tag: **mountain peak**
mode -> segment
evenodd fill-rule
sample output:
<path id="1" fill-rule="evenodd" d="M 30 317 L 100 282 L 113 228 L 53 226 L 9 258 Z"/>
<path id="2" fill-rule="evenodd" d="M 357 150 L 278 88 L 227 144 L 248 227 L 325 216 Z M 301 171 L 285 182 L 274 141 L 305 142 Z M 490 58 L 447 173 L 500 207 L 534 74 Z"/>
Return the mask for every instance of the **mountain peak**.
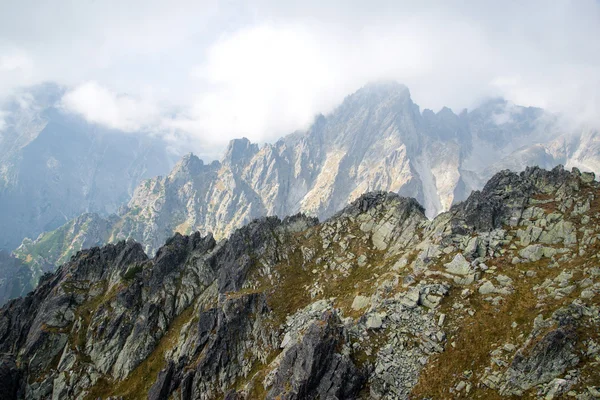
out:
<path id="1" fill-rule="evenodd" d="M 402 93 L 406 93 L 410 94 L 407 86 L 396 81 L 392 80 L 380 80 L 376 81 L 372 81 L 368 83 L 359 90 L 360 91 L 362 90 L 374 92 L 386 92 L 390 93 L 393 92 Z"/>
<path id="2" fill-rule="evenodd" d="M 175 165 L 169 176 L 172 177 L 182 174 L 189 175 L 193 175 L 197 174 L 204 165 L 204 162 L 191 152 L 182 157 L 180 161 Z"/>
<path id="3" fill-rule="evenodd" d="M 388 98 L 401 98 L 405 100 L 410 100 L 411 98 L 409 89 L 406 86 L 395 81 L 387 80 L 381 81 L 374 81 L 367 84 L 354 93 L 350 98 L 371 99 L 378 101 Z"/>
<path id="4" fill-rule="evenodd" d="M 224 163 L 228 163 L 232 165 L 241 163 L 243 164 L 244 160 L 250 159 L 252 156 L 258 152 L 259 148 L 257 144 L 253 143 L 245 137 L 238 139 L 234 139 L 230 141 L 226 150 L 223 160 Z"/>
<path id="5" fill-rule="evenodd" d="M 343 115 L 357 113 L 359 108 L 364 108 L 377 109 L 383 107 L 396 110 L 407 109 L 411 109 L 416 106 L 412 101 L 409 89 L 406 86 L 394 81 L 374 81 L 364 86 L 345 98 L 343 102 L 337 110 L 341 110 Z"/>

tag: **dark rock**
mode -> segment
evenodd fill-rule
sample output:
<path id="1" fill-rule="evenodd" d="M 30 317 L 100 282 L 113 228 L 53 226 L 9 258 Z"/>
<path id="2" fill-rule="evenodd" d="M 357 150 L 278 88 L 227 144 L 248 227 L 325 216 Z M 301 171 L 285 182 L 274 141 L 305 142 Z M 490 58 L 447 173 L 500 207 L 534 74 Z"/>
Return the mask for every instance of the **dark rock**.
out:
<path id="1" fill-rule="evenodd" d="M 274 264 L 281 259 L 279 252 L 281 249 L 279 235 L 295 232 L 301 225 L 305 229 L 316 224 L 318 220 L 299 214 L 281 221 L 278 217 L 268 217 L 257 219 L 240 229 L 236 230 L 218 251 L 214 253 L 209 262 L 216 269 L 216 265 L 219 264 L 219 293 L 239 290 L 244 282 L 249 271 L 257 258 L 262 258 Z"/>
<path id="2" fill-rule="evenodd" d="M 527 390 L 541 383 L 546 383 L 563 373 L 569 368 L 573 367 L 578 364 L 579 360 L 574 353 L 577 337 L 572 327 L 562 327 L 551 331 L 546 334 L 530 349 L 520 350 L 515 357 L 506 373 L 507 379 L 506 384 L 502 390 L 504 394 L 518 393 L 522 390 Z"/>
<path id="3" fill-rule="evenodd" d="M 171 381 L 174 371 L 174 366 L 173 362 L 169 362 L 168 367 L 160 372 L 155 382 L 150 389 L 148 393 L 148 400 L 167 400 L 170 393 Z"/>
<path id="4" fill-rule="evenodd" d="M 265 294 L 254 293 L 226 300 L 219 308 L 200 314 L 196 354 L 202 352 L 203 356 L 197 364 L 192 389 L 192 398 L 199 398 L 201 393 L 220 390 L 218 388 L 230 386 L 241 373 L 241 363 L 245 360 L 251 364 L 257 361 L 257 353 L 261 342 L 268 340 L 259 336 L 268 335 L 256 321 L 268 313 Z M 246 347 L 249 342 L 254 343 L 252 348 Z"/>
<path id="5" fill-rule="evenodd" d="M 562 189 L 566 194 L 579 190 L 579 175 L 564 170 L 563 166 L 558 166 L 549 171 L 536 167 L 528 168 L 519 174 L 506 170 L 495 174 L 488 182 L 481 191 L 475 191 L 463 202 L 451 207 L 452 219 L 452 227 L 454 232 L 464 234 L 474 231 L 481 232 L 490 231 L 505 225 L 516 226 L 520 220 L 524 209 L 533 195 L 549 193 Z"/>
<path id="6" fill-rule="evenodd" d="M 2 354 L 0 357 L 0 392 L 2 399 L 9 400 L 15 400 L 22 396 L 21 388 L 22 371 L 17 368 L 14 356 L 7 354 Z"/>
<path id="7" fill-rule="evenodd" d="M 273 386 L 267 395 L 267 399 L 331 399 L 335 398 L 348 399 L 356 397 L 365 380 L 363 375 L 348 357 L 338 353 L 338 348 L 344 343 L 343 330 L 337 315 L 328 312 L 323 315 L 322 319 L 311 324 L 300 342 L 293 345 L 285 354 L 276 372 Z"/>
<path id="8" fill-rule="evenodd" d="M 425 209 L 413 198 L 403 197 L 395 193 L 382 191 L 376 191 L 372 192 L 369 192 L 362 195 L 331 218 L 335 218 L 345 214 L 355 216 L 367 212 L 371 209 L 380 205 L 384 205 L 395 206 L 400 212 L 406 216 L 414 212 L 423 215 L 424 218 Z"/>

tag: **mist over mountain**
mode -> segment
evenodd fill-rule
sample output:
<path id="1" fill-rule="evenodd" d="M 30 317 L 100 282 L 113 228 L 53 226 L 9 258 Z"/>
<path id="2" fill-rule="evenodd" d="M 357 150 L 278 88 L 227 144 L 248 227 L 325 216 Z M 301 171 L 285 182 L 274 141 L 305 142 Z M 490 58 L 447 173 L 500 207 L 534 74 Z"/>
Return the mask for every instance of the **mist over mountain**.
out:
<path id="1" fill-rule="evenodd" d="M 0 138 L 0 249 L 14 250 L 25 237 L 36 238 L 40 233 L 57 228 L 70 219 L 84 212 L 93 212 L 105 216 L 116 212 L 119 206 L 128 201 L 141 180 L 166 172 L 173 166 L 172 156 L 167 151 L 167 145 L 161 138 L 139 133 L 126 133 L 89 123 L 79 117 L 64 111 L 60 103 L 65 90 L 54 84 L 45 84 L 17 92 L 3 108 L 6 112 Z"/>

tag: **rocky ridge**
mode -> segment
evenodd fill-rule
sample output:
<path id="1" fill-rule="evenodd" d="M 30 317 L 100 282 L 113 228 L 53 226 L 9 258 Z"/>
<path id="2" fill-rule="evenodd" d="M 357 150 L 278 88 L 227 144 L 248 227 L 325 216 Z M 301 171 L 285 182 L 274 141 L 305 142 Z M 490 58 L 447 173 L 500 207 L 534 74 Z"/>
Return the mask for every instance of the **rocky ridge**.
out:
<path id="1" fill-rule="evenodd" d="M 493 174 L 502 169 L 521 170 L 530 164 L 550 168 L 560 163 L 598 172 L 597 132 L 591 131 L 578 135 L 563 135 L 556 118 L 539 109 L 516 106 L 502 100 L 492 100 L 471 111 L 456 114 L 446 107 L 435 114 L 430 110 L 420 111 L 405 86 L 389 82 L 370 84 L 346 98 L 340 106 L 327 116 L 319 116 L 307 131 L 293 133 L 274 143 L 260 147 L 245 139 L 232 140 L 221 162 L 206 164 L 193 155 L 185 156 L 167 176 L 147 180 L 138 186 L 126 207 L 121 208 L 118 218 L 106 219 L 97 217 L 92 224 L 70 221 L 67 235 L 56 231 L 46 233 L 35 240 L 26 240 L 14 254 L 36 270 L 47 264 L 60 264 L 81 248 L 81 242 L 96 245 L 132 238 L 142 244 L 150 256 L 174 233 L 188 234 L 192 232 L 211 233 L 219 240 L 227 237 L 236 229 L 253 219 L 269 215 L 283 217 L 301 212 L 324 220 L 367 191 L 384 190 L 415 198 L 424 206 L 430 218 L 463 200 L 475 189 L 480 189 Z M 56 243 L 50 251 L 40 251 L 49 243 Z"/>
<path id="2" fill-rule="evenodd" d="M 253 221 L 217 244 L 211 235 L 175 235 L 149 260 L 140 244 L 129 241 L 81 251 L 52 274 L 44 275 L 37 289 L 26 297 L 11 301 L 0 310 L 0 385 L 11 398 L 86 398 L 277 399 L 329 398 L 350 399 L 461 398 L 496 398 L 516 396 L 545 399 L 561 398 L 594 399 L 600 394 L 600 265 L 600 186 L 591 174 L 557 168 L 548 171 L 532 167 L 520 174 L 504 171 L 494 176 L 481 191 L 430 221 L 417 201 L 387 192 L 368 192 L 324 222 L 300 214 L 288 218 L 266 217 Z"/>

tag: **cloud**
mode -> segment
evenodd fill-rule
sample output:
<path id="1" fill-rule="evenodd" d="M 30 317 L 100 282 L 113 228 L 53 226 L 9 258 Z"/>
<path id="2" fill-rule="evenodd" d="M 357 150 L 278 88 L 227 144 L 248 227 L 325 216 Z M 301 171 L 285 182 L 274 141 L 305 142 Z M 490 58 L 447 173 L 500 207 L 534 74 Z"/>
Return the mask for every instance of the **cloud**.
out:
<path id="1" fill-rule="evenodd" d="M 118 94 L 100 85 L 96 82 L 90 81 L 77 86 L 63 96 L 61 105 L 64 110 L 83 116 L 88 121 L 127 132 L 131 132 L 151 129 L 159 124 L 161 113 L 157 105 L 147 98 L 137 98 L 124 94 Z"/>
<path id="2" fill-rule="evenodd" d="M 0 134 L 3 132 L 7 125 L 6 118 L 8 114 L 6 113 L 8 112 L 2 111 L 0 109 Z M 1 140 L 1 135 L 0 138 Z"/>
<path id="3" fill-rule="evenodd" d="M 32 59 L 28 55 L 27 53 L 12 46 L 4 45 L 0 42 L 0 98 L 11 88 L 23 85 L 27 85 L 31 83 L 34 68 Z"/>
<path id="4" fill-rule="evenodd" d="M 234 135 L 248 137 L 253 140 L 272 138 L 305 126 L 320 111 L 327 111 L 331 104 L 339 100 L 340 90 L 330 90 L 341 84 L 338 71 L 342 66 L 328 47 L 330 43 L 320 42 L 319 37 L 305 27 L 298 25 L 278 27 L 263 25 L 239 31 L 221 38 L 208 49 L 206 62 L 192 69 L 192 78 L 204 85 L 207 89 L 194 99 L 189 115 L 198 129 L 217 138 Z"/>
<path id="5" fill-rule="evenodd" d="M 160 137 L 167 143 L 169 151 L 177 155 L 185 154 L 191 150 L 208 160 L 220 158 L 220 146 L 226 143 L 221 140 L 210 140 L 211 135 L 198 135 L 197 121 L 187 122 L 183 112 L 169 112 L 170 108 L 161 104 L 150 91 L 146 91 L 144 96 L 133 96 L 117 92 L 92 80 L 78 85 L 64 94 L 57 106 L 64 112 L 79 115 L 89 122 L 97 124 L 126 133 L 155 135 Z M 25 92 L 16 98 L 17 103 L 23 108 L 28 108 L 35 101 Z"/>
<path id="6" fill-rule="evenodd" d="M 321 24 L 265 24 L 244 29 L 222 37 L 208 48 L 206 61 L 192 69 L 192 77 L 201 82 L 208 89 L 194 100 L 191 117 L 195 123 L 188 125 L 218 138 L 244 135 L 254 140 L 272 140 L 285 133 L 308 126 L 317 113 L 327 113 L 342 101 L 344 97 L 372 80 L 393 79 L 406 84 L 410 87 L 416 100 L 429 107 L 440 108 L 445 105 L 465 107 L 489 90 L 489 85 L 476 86 L 471 82 L 479 75 L 470 68 L 457 68 L 440 75 L 437 67 L 447 61 L 450 52 L 461 58 L 464 65 L 488 71 L 487 64 L 494 61 L 489 49 L 476 39 L 478 33 L 468 26 L 461 23 L 434 24 L 425 34 L 414 34 L 421 29 L 416 19 L 397 26 L 368 27 L 356 33 L 346 27 L 333 27 Z M 470 50 L 450 50 L 454 41 L 467 44 Z M 442 27 L 453 29 L 454 36 L 445 38 Z M 486 71 L 478 83 L 490 79 Z M 463 91 L 467 85 L 473 89 Z"/>
<path id="7" fill-rule="evenodd" d="M 216 2 L 146 0 L 87 2 L 56 1 L 48 4 L 25 0 L 0 5 L 0 51 L 0 93 L 0 97 L 15 87 L 50 80 L 71 87 L 62 103 L 65 108 L 94 122 L 128 131 L 142 129 L 161 133 L 176 145 L 215 155 L 229 139 L 245 135 L 255 141 L 270 141 L 309 124 L 317 113 L 328 113 L 351 92 L 372 80 L 393 79 L 407 85 L 419 106 L 437 110 L 446 105 L 457 111 L 475 106 L 488 96 L 503 96 L 517 104 L 542 107 L 569 115 L 575 122 L 600 125 L 600 22 L 600 2 L 593 0 L 547 2 L 542 0 L 494 2 L 430 1 L 289 1 L 263 0 Z"/>
<path id="8" fill-rule="evenodd" d="M 29 70 L 32 68 L 32 62 L 28 57 L 23 54 L 8 54 L 0 55 L 0 70 L 4 73 L 9 73 L 14 71 L 18 71 Z"/>

